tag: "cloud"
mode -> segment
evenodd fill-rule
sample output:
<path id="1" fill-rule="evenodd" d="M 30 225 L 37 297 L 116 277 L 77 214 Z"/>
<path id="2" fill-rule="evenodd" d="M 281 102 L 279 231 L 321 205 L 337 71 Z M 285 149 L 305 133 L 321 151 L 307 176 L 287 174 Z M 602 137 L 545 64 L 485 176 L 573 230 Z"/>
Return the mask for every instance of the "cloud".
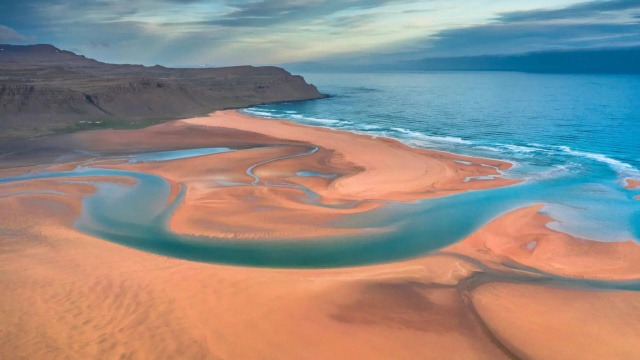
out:
<path id="1" fill-rule="evenodd" d="M 3 25 L 0 25 L 0 43 L 22 43 L 32 41 L 36 38 L 30 36 L 26 36 L 19 33 L 13 29 Z"/>
<path id="2" fill-rule="evenodd" d="M 640 0 L 540 0 L 544 7 L 575 2 L 562 8 L 545 8 L 508 12 L 504 9 L 524 9 L 532 5 L 504 5 L 505 1 L 484 0 L 472 6 L 465 0 L 143 0 L 22 0 L 18 1 L 0 1 L 0 39 L 11 38 L 13 42 L 27 42 L 34 39 L 21 34 L 36 35 L 39 42 L 50 43 L 62 48 L 76 48 L 86 55 L 103 61 L 174 65 L 212 64 L 216 65 L 246 63 L 262 64 L 346 57 L 382 62 L 391 59 L 414 59 L 418 57 L 492 54 L 607 46 L 624 46 L 639 42 Z"/>
<path id="3" fill-rule="evenodd" d="M 640 0 L 611 0 L 605 1 L 598 0 L 579 3 L 556 9 L 537 9 L 522 11 L 502 12 L 489 23 L 445 29 L 423 40 L 423 44 L 428 44 L 428 49 L 424 51 L 423 56 L 467 56 L 491 54 L 511 54 L 546 50 L 636 46 L 640 44 L 640 23 L 634 15 L 636 9 L 640 9 Z"/>
<path id="4" fill-rule="evenodd" d="M 107 42 L 100 42 L 90 41 L 90 45 L 92 48 L 105 47 L 105 48 L 110 46 L 111 45 Z"/>
<path id="5" fill-rule="evenodd" d="M 640 9 L 640 0 L 612 0 L 608 1 L 591 1 L 578 3 L 555 9 L 536 9 L 524 11 L 501 12 L 475 24 L 452 24 L 431 34 L 404 42 L 401 47 L 390 48 L 385 51 L 381 46 L 377 49 L 381 52 L 377 54 L 362 52 L 345 56 L 331 56 L 324 58 L 327 63 L 337 64 L 350 63 L 387 64 L 399 61 L 408 61 L 434 57 L 449 57 L 512 54 L 517 54 L 543 51 L 606 48 L 620 48 L 640 45 L 640 15 L 636 9 Z"/>
<path id="6" fill-rule="evenodd" d="M 589 17 L 593 17 L 605 13 L 640 9 L 640 0 L 609 0 L 607 1 L 598 0 L 579 3 L 564 8 L 556 9 L 542 9 L 523 11 L 508 12 L 499 14 L 496 20 L 503 23 L 556 20 L 561 19 L 572 19 Z"/>
<path id="7" fill-rule="evenodd" d="M 318 21 L 319 24 L 325 26 L 342 29 L 352 29 L 360 27 L 360 26 L 373 23 L 375 19 L 386 13 L 383 12 L 373 12 L 369 13 L 361 13 L 345 15 L 338 16 L 323 20 Z"/>
<path id="8" fill-rule="evenodd" d="M 509 54 L 542 50 L 580 48 L 628 46 L 640 42 L 640 24 L 634 23 L 629 24 L 601 23 L 553 23 L 549 24 L 525 23 L 516 22 L 509 24 L 494 24 L 474 26 L 447 30 L 439 32 L 436 36 L 428 40 L 431 46 L 428 54 L 434 56 L 446 56 L 496 54 Z"/>
<path id="9" fill-rule="evenodd" d="M 252 2 L 235 4 L 227 4 L 235 10 L 217 17 L 207 22 L 209 24 L 230 27 L 266 27 L 271 25 L 303 20 L 313 20 L 325 16 L 348 10 L 357 9 L 361 10 L 375 8 L 396 3 L 408 2 L 410 0 L 312 0 L 308 1 L 292 0 L 264 0 Z"/>

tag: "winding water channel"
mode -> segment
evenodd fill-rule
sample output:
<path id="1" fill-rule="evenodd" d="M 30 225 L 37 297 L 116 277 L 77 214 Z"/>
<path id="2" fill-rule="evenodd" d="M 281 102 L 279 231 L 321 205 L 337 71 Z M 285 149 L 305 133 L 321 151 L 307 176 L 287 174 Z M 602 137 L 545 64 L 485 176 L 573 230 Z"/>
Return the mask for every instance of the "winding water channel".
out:
<path id="1" fill-rule="evenodd" d="M 74 224 L 76 229 L 84 233 L 127 246 L 155 253 L 194 261 L 260 267 L 289 268 L 332 268 L 392 262 L 415 257 L 440 249 L 464 238 L 491 220 L 511 210 L 532 204 L 547 203 L 551 207 L 577 209 L 566 213 L 561 223 L 550 225 L 576 235 L 609 236 L 616 234 L 623 237 L 638 239 L 640 232 L 640 212 L 635 192 L 621 188 L 613 175 L 605 185 L 601 182 L 596 190 L 586 177 L 574 176 L 544 180 L 531 181 L 504 188 L 469 192 L 411 203 L 393 203 L 369 212 L 343 216 L 329 225 L 336 227 L 362 229 L 358 234 L 326 237 L 321 239 L 254 239 L 248 240 L 182 235 L 170 231 L 167 224 L 175 209 L 180 205 L 185 193 L 184 187 L 169 205 L 170 189 L 169 182 L 158 176 L 140 172 L 90 167 L 104 158 L 87 162 L 70 171 L 44 171 L 0 179 L 0 185 L 35 179 L 66 179 L 89 177 L 128 177 L 137 180 L 133 186 L 94 180 L 97 191 L 83 198 L 83 211 Z M 287 187 L 300 190 L 303 202 L 316 206 L 339 206 L 322 204 L 318 194 L 300 185 L 264 182 L 254 171 L 259 166 L 279 160 L 311 155 L 317 151 L 315 146 L 298 154 L 259 162 L 247 168 L 246 173 L 254 180 L 245 184 L 227 184 L 231 186 Z M 234 151 L 253 151 L 260 148 L 237 150 L 226 148 L 214 148 L 140 154 L 120 158 L 130 163 L 171 160 Z M 640 290 L 640 282 L 619 282 L 569 279 L 541 273 L 542 277 L 536 281 L 565 286 L 570 285 L 611 289 Z M 301 171 L 298 176 L 331 176 L 333 175 Z M 600 233 L 596 228 L 604 223 L 616 227 Z M 52 188 L 41 192 L 61 195 Z M 28 192 L 14 192 L 3 196 L 20 195 Z M 338 207 L 351 207 L 357 204 L 352 202 Z"/>

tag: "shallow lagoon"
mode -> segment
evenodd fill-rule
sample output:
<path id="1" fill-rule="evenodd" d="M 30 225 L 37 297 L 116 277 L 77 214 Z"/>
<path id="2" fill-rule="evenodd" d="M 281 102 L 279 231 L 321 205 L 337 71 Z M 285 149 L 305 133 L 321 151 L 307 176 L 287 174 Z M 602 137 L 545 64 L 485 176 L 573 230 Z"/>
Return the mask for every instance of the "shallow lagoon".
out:
<path id="1" fill-rule="evenodd" d="M 640 107 L 634 94 L 640 81 L 639 77 L 544 75 L 501 73 L 428 73 L 424 74 L 404 74 L 312 75 L 308 78 L 333 97 L 324 100 L 266 105 L 245 110 L 248 114 L 287 119 L 310 125 L 325 126 L 380 136 L 392 136 L 412 145 L 513 161 L 517 165 L 504 176 L 529 179 L 525 183 L 505 188 L 470 192 L 407 204 L 393 203 L 368 213 L 345 216 L 330 226 L 365 229 L 358 235 L 326 238 L 278 241 L 273 239 L 242 241 L 177 235 L 168 230 L 166 223 L 183 194 L 168 206 L 170 186 L 163 178 L 143 173 L 81 167 L 69 172 L 49 172 L 33 173 L 20 177 L 0 179 L 0 183 L 29 179 L 98 176 L 125 176 L 137 179 L 136 185 L 97 183 L 98 192 L 83 199 L 83 213 L 74 224 L 80 231 L 122 244 L 161 254 L 198 261 L 254 266 L 311 268 L 352 266 L 396 261 L 419 256 L 460 240 L 491 220 L 511 210 L 532 204 L 545 203 L 544 211 L 556 220 L 550 227 L 576 236 L 603 241 L 640 240 L 640 201 L 633 199 L 640 191 L 622 188 L 625 177 L 638 175 L 639 126 L 634 126 L 640 118 Z M 119 158 L 129 162 L 163 161 L 237 150 L 226 148 L 210 148 L 139 154 Z M 262 185 L 252 169 L 278 158 L 250 166 L 246 171 L 254 180 L 241 186 L 285 186 L 300 190 L 301 201 L 317 206 L 329 206 L 318 202 L 317 194 L 301 186 L 285 184 Z M 332 177 L 303 169 L 296 175 Z M 317 148 L 310 148 L 292 157 L 311 155 Z M 345 87 L 344 76 L 349 76 L 349 85 Z"/>
<path id="2" fill-rule="evenodd" d="M 461 240 L 489 221 L 515 208 L 542 202 L 557 206 L 569 206 L 582 209 L 557 226 L 562 230 L 577 234 L 600 235 L 602 226 L 608 224 L 617 228 L 621 239 L 638 238 L 638 203 L 632 198 L 634 191 L 622 189 L 613 176 L 606 186 L 601 184 L 597 192 L 589 192 L 589 180 L 577 176 L 539 180 L 503 188 L 470 192 L 411 203 L 392 203 L 371 212 L 345 216 L 330 225 L 338 227 L 360 228 L 364 230 L 357 235 L 330 237 L 316 240 L 302 239 L 289 239 L 280 241 L 269 239 L 247 241 L 180 235 L 171 232 L 166 225 L 173 211 L 180 203 L 184 190 L 168 205 L 170 185 L 160 177 L 144 173 L 79 166 L 73 171 L 43 172 L 1 179 L 0 184 L 30 179 L 107 176 L 130 177 L 137 180 L 136 184 L 130 185 L 97 182 L 97 192 L 83 199 L 83 213 L 75 222 L 76 228 L 83 232 L 125 245 L 165 255 L 205 262 L 267 267 L 317 268 L 354 266 L 397 261 L 422 255 Z M 231 151 L 251 151 L 251 149 L 238 150 L 212 148 L 203 150 L 152 153 L 135 155 L 141 161 L 159 161 Z M 311 190 L 291 185 L 301 190 L 302 201 L 318 206 L 327 206 L 319 203 Z M 261 179 L 251 172 L 261 163 L 250 166 L 247 171 L 256 180 L 243 186 L 287 186 L 282 184 L 272 185 L 258 184 Z M 316 151 L 315 147 L 296 156 L 306 156 Z M 601 236 L 609 236 L 612 230 L 608 229 Z M 600 211 L 604 207 L 611 211 Z"/>

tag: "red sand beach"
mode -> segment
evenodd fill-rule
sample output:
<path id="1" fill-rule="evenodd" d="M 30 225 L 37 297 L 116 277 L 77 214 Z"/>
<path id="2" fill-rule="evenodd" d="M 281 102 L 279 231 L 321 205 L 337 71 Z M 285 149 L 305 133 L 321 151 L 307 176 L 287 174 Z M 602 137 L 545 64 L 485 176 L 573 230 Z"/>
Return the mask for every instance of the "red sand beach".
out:
<path id="1" fill-rule="evenodd" d="M 640 247 L 636 242 L 605 243 L 576 238 L 545 227 L 552 219 L 538 213 L 541 205 L 518 209 L 493 220 L 466 239 L 431 254 L 414 259 L 387 264 L 324 270 L 281 270 L 225 266 L 191 262 L 142 252 L 75 231 L 73 221 L 82 211 L 82 198 L 95 191 L 89 180 L 78 184 L 43 179 L 0 185 L 0 330 L 0 354 L 7 359 L 179 359 L 603 359 L 640 359 L 640 294 L 635 292 L 592 290 L 586 287 L 566 288 L 528 282 L 550 274 L 575 279 L 626 280 L 640 279 Z M 156 174 L 170 181 L 173 199 L 182 184 L 187 193 L 168 225 L 174 232 L 234 238 L 297 238 L 325 236 L 352 230 L 338 229 L 324 225 L 346 213 L 367 212 L 386 203 L 367 201 L 348 209 L 314 207 L 300 201 L 300 193 L 294 189 L 222 186 L 220 181 L 252 181 L 245 169 L 257 162 L 301 153 L 313 146 L 319 149 L 312 155 L 270 162 L 254 169 L 261 181 L 298 183 L 318 193 L 327 205 L 362 199 L 409 201 L 517 184 L 516 180 L 502 179 L 462 182 L 469 176 L 499 175 L 493 167 L 507 169 L 510 163 L 411 148 L 394 140 L 243 116 L 234 111 L 223 111 L 207 117 L 175 121 L 139 130 L 104 130 L 73 134 L 73 138 L 93 150 L 118 150 L 135 143 L 138 149 L 179 149 L 191 146 L 243 146 L 276 144 L 281 146 L 159 162 L 130 164 L 107 162 L 91 165 Z M 1 197 L 12 192 L 51 189 L 76 196 L 30 193 Z M 300 170 L 338 175 L 334 178 L 295 177 Z M 55 164 L 59 169 L 72 168 L 74 164 Z M 132 182 L 124 178 L 109 178 L 115 182 Z M 12 174 L 29 169 L 7 169 Z M 453 160 L 472 162 L 466 166 Z"/>

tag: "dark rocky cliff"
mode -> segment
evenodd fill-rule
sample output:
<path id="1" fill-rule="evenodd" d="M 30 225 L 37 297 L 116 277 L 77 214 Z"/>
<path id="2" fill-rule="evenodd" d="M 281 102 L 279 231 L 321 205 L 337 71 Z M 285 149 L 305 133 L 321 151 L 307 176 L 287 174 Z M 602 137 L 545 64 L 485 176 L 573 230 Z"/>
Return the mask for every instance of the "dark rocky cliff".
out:
<path id="1" fill-rule="evenodd" d="M 122 65 L 106 64 L 46 45 L 20 46 L 0 45 L 0 126 L 0 141 L 26 137 L 60 131 L 69 131 L 105 127 L 140 127 L 176 118 L 203 115 L 218 109 L 243 107 L 262 103 L 323 98 L 314 85 L 307 84 L 301 76 L 293 75 L 281 68 L 244 66 L 221 68 L 189 69 L 166 68 L 161 66 Z"/>

